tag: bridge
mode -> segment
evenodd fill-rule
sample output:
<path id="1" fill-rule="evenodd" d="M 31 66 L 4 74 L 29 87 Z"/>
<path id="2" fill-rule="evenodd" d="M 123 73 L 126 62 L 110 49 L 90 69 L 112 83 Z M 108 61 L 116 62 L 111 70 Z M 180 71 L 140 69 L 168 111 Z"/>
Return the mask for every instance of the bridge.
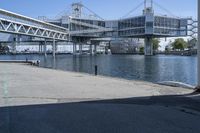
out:
<path id="1" fill-rule="evenodd" d="M 76 51 L 76 46 L 77 42 L 80 46 L 84 43 L 89 43 L 91 46 L 93 43 L 98 44 L 101 40 L 101 38 L 140 38 L 144 39 L 145 47 L 145 55 L 153 55 L 153 50 L 152 39 L 155 38 L 180 37 L 189 36 L 195 36 L 197 31 L 196 21 L 191 18 L 184 18 L 173 16 L 166 16 L 156 15 L 153 8 L 153 4 L 157 5 L 161 7 L 158 3 L 153 2 L 153 0 L 145 0 L 126 15 L 118 20 L 105 20 L 81 3 L 72 3 L 72 14 L 68 15 L 64 15 L 57 19 L 52 20 L 45 18 L 39 20 L 28 17 L 0 9 L 0 32 L 5 33 L 27 36 L 52 40 L 53 44 L 53 55 L 55 56 L 56 45 L 55 41 L 69 41 L 74 42 L 74 51 Z M 144 8 L 142 13 L 140 16 L 128 17 L 127 16 L 136 10 L 144 4 Z M 92 15 L 88 16 L 84 16 L 83 9 L 87 9 Z M 16 38 L 16 42 L 20 40 Z"/>
<path id="2" fill-rule="evenodd" d="M 55 56 L 55 44 L 56 40 L 61 41 L 68 41 L 69 34 L 69 30 L 63 27 L 57 26 L 50 23 L 45 22 L 28 17 L 14 13 L 1 9 L 0 10 L 0 32 L 5 33 L 20 35 L 35 37 L 37 37 L 47 39 L 52 39 L 54 49 L 53 52 Z M 16 39 L 16 41 L 19 41 L 19 35 Z"/>

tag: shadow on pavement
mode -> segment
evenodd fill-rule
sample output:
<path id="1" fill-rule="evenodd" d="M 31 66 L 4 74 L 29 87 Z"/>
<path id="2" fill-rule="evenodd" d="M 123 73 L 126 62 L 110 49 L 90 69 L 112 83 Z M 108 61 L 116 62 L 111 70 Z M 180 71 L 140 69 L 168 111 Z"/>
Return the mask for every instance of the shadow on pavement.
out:
<path id="1" fill-rule="evenodd" d="M 200 132 L 200 103 L 198 100 L 194 100 L 183 95 L 175 95 L 173 96 L 163 96 L 143 97 L 122 99 L 104 100 L 91 101 L 72 103 L 64 103 L 41 105 L 31 105 L 15 107 L 4 107 L 0 108 L 0 133 L 158 133 L 196 133 Z M 62 102 L 66 102 L 64 98 Z"/>

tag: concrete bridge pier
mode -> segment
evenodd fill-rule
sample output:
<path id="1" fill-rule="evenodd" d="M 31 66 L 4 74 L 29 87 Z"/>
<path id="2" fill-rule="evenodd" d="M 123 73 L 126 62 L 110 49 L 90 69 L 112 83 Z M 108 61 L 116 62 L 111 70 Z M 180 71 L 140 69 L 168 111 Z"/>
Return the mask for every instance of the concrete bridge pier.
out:
<path id="1" fill-rule="evenodd" d="M 93 53 L 93 49 L 92 44 L 90 44 L 89 49 L 90 55 L 94 54 Z"/>
<path id="2" fill-rule="evenodd" d="M 44 43 L 43 47 L 43 51 L 46 58 L 47 55 L 47 43 L 45 38 L 45 41 L 42 43 Z"/>
<path id="3" fill-rule="evenodd" d="M 83 46 L 82 43 L 79 43 L 79 54 L 81 55 L 83 52 L 83 48 L 82 50 Z"/>
<path id="4" fill-rule="evenodd" d="M 41 42 L 39 42 L 38 47 L 38 53 L 41 53 L 41 46 L 40 48 Z"/>
<path id="5" fill-rule="evenodd" d="M 97 52 L 97 46 L 98 45 L 94 44 L 94 53 L 96 56 Z"/>
<path id="6" fill-rule="evenodd" d="M 55 42 L 55 54 L 57 54 L 58 50 L 58 44 L 59 46 L 58 42 Z"/>
<path id="7" fill-rule="evenodd" d="M 145 56 L 152 56 L 153 54 L 153 48 L 152 39 L 154 38 L 150 37 L 146 37 L 145 40 L 145 45 L 144 52 Z"/>
<path id="8" fill-rule="evenodd" d="M 11 48 L 11 51 L 14 55 L 16 52 L 16 40 L 14 40 Z"/>
<path id="9" fill-rule="evenodd" d="M 76 43 L 73 43 L 73 54 L 76 55 L 77 49 L 76 47 Z"/>
<path id="10" fill-rule="evenodd" d="M 99 41 L 91 41 L 91 45 L 93 46 L 93 50 L 92 51 L 94 55 L 97 54 L 97 45 L 101 44 L 100 43 Z"/>
<path id="11" fill-rule="evenodd" d="M 39 42 L 39 54 L 42 54 L 43 48 L 43 43 L 41 42 Z"/>
<path id="12" fill-rule="evenodd" d="M 52 51 L 53 57 L 57 56 L 56 55 L 56 42 L 54 38 L 53 40 Z"/>
<path id="13" fill-rule="evenodd" d="M 16 54 L 17 50 L 17 45 L 21 44 L 20 43 L 20 35 L 15 35 L 15 37 L 13 39 L 12 49 L 11 50 L 13 54 Z"/>

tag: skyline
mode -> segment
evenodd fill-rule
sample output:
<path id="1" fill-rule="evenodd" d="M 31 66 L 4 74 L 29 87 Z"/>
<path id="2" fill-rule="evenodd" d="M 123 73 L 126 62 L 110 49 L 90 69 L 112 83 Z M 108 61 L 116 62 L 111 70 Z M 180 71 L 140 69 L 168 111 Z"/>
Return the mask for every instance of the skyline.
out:
<path id="1" fill-rule="evenodd" d="M 2 0 L 0 7 L 0 8 L 21 14 L 27 16 L 36 18 L 39 16 L 46 16 L 50 18 L 54 18 L 59 14 L 64 11 L 64 12 L 68 12 L 70 9 L 70 5 L 75 2 L 80 2 L 76 0 L 59 0 L 59 2 L 55 1 L 43 0 L 42 1 L 38 0 L 28 0 L 30 1 L 24 0 L 20 0 L 20 2 L 16 1 L 8 0 Z M 116 0 L 105 0 L 100 0 L 102 1 L 96 0 L 82 0 L 82 3 L 87 7 L 103 18 L 107 20 L 118 19 L 125 15 L 126 14 L 131 10 L 138 6 L 143 0 Z M 153 0 L 165 9 L 161 9 L 158 5 L 154 4 L 155 13 L 158 14 L 166 15 L 173 16 L 171 15 L 182 17 L 192 17 L 196 19 L 197 17 L 197 0 L 191 0 L 189 3 L 188 0 L 166 0 L 168 1 L 160 0 Z M 135 11 L 135 12 L 128 16 L 126 17 L 133 16 L 134 16 L 142 14 L 143 5 Z M 169 11 L 164 11 L 167 9 Z M 181 4 L 181 6 L 177 6 Z M 103 6 L 103 11 L 102 9 Z"/>

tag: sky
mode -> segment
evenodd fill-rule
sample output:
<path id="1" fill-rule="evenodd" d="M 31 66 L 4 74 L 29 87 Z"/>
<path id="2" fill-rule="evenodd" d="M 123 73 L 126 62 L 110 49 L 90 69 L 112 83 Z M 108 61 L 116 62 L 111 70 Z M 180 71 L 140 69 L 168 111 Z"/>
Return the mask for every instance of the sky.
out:
<path id="1" fill-rule="evenodd" d="M 69 11 L 71 3 L 76 2 L 78 2 L 82 0 L 2 0 L 1 0 L 0 7 L 2 9 L 8 10 L 14 12 L 31 17 L 37 18 L 39 16 L 46 16 L 52 18 L 53 18 L 57 16 L 63 12 Z M 107 20 L 112 19 L 110 20 L 122 18 L 123 16 L 143 2 L 143 0 L 83 0 L 82 1 L 84 5 L 97 14 L 103 18 Z M 155 13 L 158 14 L 176 16 L 183 17 L 187 17 L 191 16 L 194 18 L 198 17 L 197 16 L 197 0 L 153 0 L 158 4 L 154 4 Z M 143 5 L 142 6 L 128 16 L 140 15 L 142 13 Z M 157 5 L 159 4 L 160 6 Z"/>

